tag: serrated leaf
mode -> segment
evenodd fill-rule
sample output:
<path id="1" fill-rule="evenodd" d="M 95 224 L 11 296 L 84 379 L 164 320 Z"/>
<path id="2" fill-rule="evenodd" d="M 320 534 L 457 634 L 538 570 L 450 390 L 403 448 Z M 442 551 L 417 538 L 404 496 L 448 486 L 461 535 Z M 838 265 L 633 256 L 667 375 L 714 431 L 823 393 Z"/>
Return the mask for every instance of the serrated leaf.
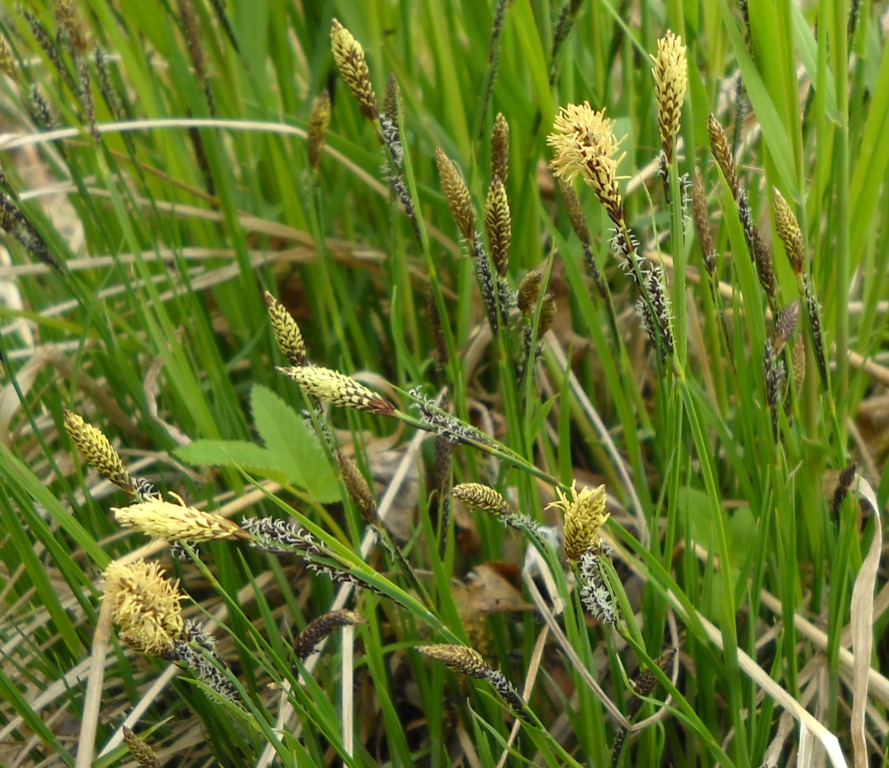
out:
<path id="1" fill-rule="evenodd" d="M 177 457 L 190 464 L 198 466 L 239 466 L 246 470 L 268 477 L 273 474 L 285 480 L 290 480 L 289 465 L 286 461 L 281 461 L 271 452 L 262 447 L 246 441 L 226 440 L 197 440 L 176 450 Z"/>
<path id="2" fill-rule="evenodd" d="M 340 498 L 338 482 L 317 439 L 301 416 L 271 390 L 256 384 L 251 391 L 251 409 L 255 426 L 267 449 L 276 456 L 276 462 L 286 467 L 294 482 L 305 487 L 321 501 L 334 501 Z"/>
<path id="3" fill-rule="evenodd" d="M 256 384 L 251 393 L 251 409 L 255 426 L 265 447 L 247 441 L 233 440 L 198 440 L 177 450 L 176 455 L 187 463 L 198 466 L 215 466 L 240 467 L 254 474 L 302 488 L 322 503 L 329 503 L 340 499 L 339 483 L 314 435 L 296 412 L 269 389 Z"/>

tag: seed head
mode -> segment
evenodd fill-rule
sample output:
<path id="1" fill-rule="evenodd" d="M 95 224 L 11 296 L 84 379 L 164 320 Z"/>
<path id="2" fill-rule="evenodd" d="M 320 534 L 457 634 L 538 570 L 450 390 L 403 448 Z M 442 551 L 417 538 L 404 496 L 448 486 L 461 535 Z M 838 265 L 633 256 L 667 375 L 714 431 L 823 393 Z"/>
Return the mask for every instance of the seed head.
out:
<path id="1" fill-rule="evenodd" d="M 565 203 L 566 210 L 573 229 L 583 245 L 589 245 L 590 241 L 590 235 L 588 226 L 581 205 L 579 197 L 571 184 L 563 179 L 559 179 L 559 187 Z"/>
<path id="2" fill-rule="evenodd" d="M 517 296 L 517 306 L 525 314 L 530 313 L 534 308 L 538 297 L 543 276 L 539 271 L 534 270 L 526 274 L 519 285 Z"/>
<path id="3" fill-rule="evenodd" d="M 555 154 L 550 166 L 556 176 L 569 182 L 579 175 L 592 189 L 604 206 L 610 218 L 617 223 L 623 219 L 622 201 L 617 184 L 616 168 L 625 155 L 615 158 L 621 145 L 614 135 L 614 121 L 606 118 L 603 111 L 593 111 L 587 101 L 582 105 L 571 104 L 561 108 L 553 127 L 553 133 L 547 137 L 547 143 L 554 148 Z"/>
<path id="4" fill-rule="evenodd" d="M 236 523 L 215 513 L 207 512 L 186 506 L 182 500 L 178 498 L 179 505 L 158 499 L 151 499 L 121 508 L 112 508 L 116 521 L 125 527 L 136 529 L 146 535 L 170 541 L 187 541 L 196 543 L 213 540 L 228 539 L 250 540 L 251 536 Z"/>
<path id="5" fill-rule="evenodd" d="M 320 162 L 322 150 L 330 124 L 331 114 L 331 105 L 329 93 L 326 89 L 313 100 L 309 122 L 307 140 L 310 167 L 317 172 Z"/>
<path id="6" fill-rule="evenodd" d="M 793 373 L 795 393 L 798 399 L 801 395 L 807 368 L 807 362 L 804 338 L 802 334 L 798 334 L 795 338 L 791 356 L 791 362 Z"/>
<path id="7" fill-rule="evenodd" d="M 339 627 L 350 626 L 366 623 L 361 615 L 353 611 L 345 609 L 341 609 L 328 612 L 311 621 L 299 635 L 294 649 L 298 658 L 305 659 L 314 652 L 316 646 L 326 637 Z"/>
<path id="8" fill-rule="evenodd" d="M 54 9 L 56 20 L 67 36 L 73 51 L 78 55 L 82 55 L 87 50 L 87 41 L 82 27 L 77 18 L 74 0 L 55 0 Z"/>
<path id="9" fill-rule="evenodd" d="M 708 119 L 708 129 L 711 151 L 720 168 L 727 183 L 733 195 L 737 200 L 739 189 L 739 183 L 731 150 L 730 144 L 723 128 L 714 115 L 710 113 Z"/>
<path id="10" fill-rule="evenodd" d="M 64 420 L 66 430 L 84 461 L 95 468 L 104 477 L 127 493 L 134 493 L 135 488 L 134 482 L 125 468 L 119 455 L 102 431 L 84 421 L 77 413 L 64 409 Z"/>
<path id="11" fill-rule="evenodd" d="M 165 578 L 159 564 L 139 560 L 127 565 L 112 562 L 104 572 L 105 586 L 103 599 L 111 602 L 113 622 L 119 627 L 121 639 L 140 653 L 161 656 L 170 651 L 183 634 L 184 624 L 179 603 L 184 598 L 179 592 L 179 581 L 171 582 Z"/>
<path id="12" fill-rule="evenodd" d="M 713 274 L 716 266 L 716 254 L 711 232 L 708 209 L 702 174 L 699 167 L 695 167 L 692 190 L 693 218 L 700 245 L 705 267 L 708 273 Z"/>
<path id="13" fill-rule="evenodd" d="M 375 498 L 366 479 L 352 459 L 345 455 L 342 450 L 337 450 L 336 459 L 348 493 L 367 522 L 377 523 L 377 507 Z"/>
<path id="14" fill-rule="evenodd" d="M 485 224 L 491 257 L 499 276 L 504 276 L 507 270 L 511 236 L 511 220 L 509 206 L 505 188 L 500 177 L 496 175 L 491 184 L 486 201 L 485 210 Z"/>
<path id="15" fill-rule="evenodd" d="M 369 120 L 375 122 L 378 117 L 377 101 L 372 85 L 363 49 L 350 33 L 341 25 L 337 19 L 333 19 L 331 25 L 331 46 L 334 59 L 344 80 L 358 102 L 362 111 Z"/>
<path id="16" fill-rule="evenodd" d="M 775 188 L 773 206 L 777 231 L 784 245 L 787 256 L 793 271 L 797 276 L 801 275 L 804 265 L 804 249 L 802 233 L 795 215 L 787 202 L 780 192 Z"/>
<path id="17" fill-rule="evenodd" d="M 306 354 L 305 344 L 298 325 L 290 313 L 281 302 L 266 291 L 265 298 L 271 323 L 276 340 L 282 353 L 293 365 L 304 366 L 308 362 Z"/>
<path id="18" fill-rule="evenodd" d="M 160 764 L 152 748 L 144 740 L 139 737 L 127 726 L 122 727 L 124 739 L 131 756 L 136 763 L 143 768 L 160 768 Z"/>
<path id="19" fill-rule="evenodd" d="M 445 198 L 460 231 L 466 241 L 472 243 L 474 239 L 474 217 L 470 194 L 460 173 L 454 164 L 447 156 L 442 149 L 438 148 L 435 153 L 435 157 Z"/>
<path id="20" fill-rule="evenodd" d="M 452 490 L 452 495 L 474 510 L 490 512 L 499 516 L 511 515 L 510 506 L 504 497 L 495 490 L 485 485 L 477 483 L 463 483 L 455 486 Z"/>
<path id="21" fill-rule="evenodd" d="M 785 308 L 779 315 L 775 327 L 775 348 L 776 354 L 780 353 L 787 341 L 792 337 L 797 325 L 801 311 L 800 300 L 795 300 L 788 304 Z"/>
<path id="22" fill-rule="evenodd" d="M 674 137 L 679 133 L 681 110 L 687 87 L 687 68 L 686 49 L 681 40 L 668 30 L 658 42 L 658 51 L 652 71 L 655 79 L 655 88 L 657 104 L 659 130 L 664 153 L 668 162 L 672 161 Z"/>
<path id="23" fill-rule="evenodd" d="M 7 42 L 4 38 L 0 38 L 0 71 L 15 82 L 17 75 L 12 52 Z"/>
<path id="24" fill-rule="evenodd" d="M 486 663 L 479 652 L 466 646 L 451 644 L 437 644 L 417 647 L 417 651 L 430 658 L 441 661 L 451 670 L 476 678 L 486 678 L 492 670 Z"/>
<path id="25" fill-rule="evenodd" d="M 537 331 L 538 337 L 542 337 L 552 326 L 557 312 L 557 302 L 553 293 L 547 293 L 544 297 L 541 307 L 540 314 L 538 320 L 538 326 Z"/>
<path id="26" fill-rule="evenodd" d="M 575 562 L 587 551 L 600 548 L 604 546 L 598 531 L 610 515 L 605 510 L 606 497 L 604 485 L 585 488 L 578 494 L 575 480 L 567 494 L 556 488 L 558 500 L 547 506 L 559 508 L 564 511 L 564 534 L 566 555 L 569 561 Z"/>
<path id="27" fill-rule="evenodd" d="M 390 416 L 395 412 L 395 406 L 384 398 L 353 379 L 333 370 L 316 366 L 297 366 L 286 368 L 279 367 L 278 370 L 291 378 L 299 384 L 305 394 L 313 396 L 324 402 L 373 414 Z"/>
<path id="28" fill-rule="evenodd" d="M 494 123 L 491 142 L 491 176 L 500 178 L 501 182 L 505 185 L 507 180 L 509 167 L 509 126 L 502 113 L 498 113 Z"/>

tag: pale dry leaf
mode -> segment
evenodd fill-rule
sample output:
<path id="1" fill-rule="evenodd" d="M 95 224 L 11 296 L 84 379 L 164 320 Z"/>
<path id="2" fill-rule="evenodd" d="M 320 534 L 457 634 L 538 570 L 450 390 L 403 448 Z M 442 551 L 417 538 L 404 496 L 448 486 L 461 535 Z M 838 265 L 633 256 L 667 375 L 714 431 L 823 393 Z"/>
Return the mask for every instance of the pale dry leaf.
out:
<path id="1" fill-rule="evenodd" d="M 866 556 L 854 584 L 851 607 L 852 649 L 854 656 L 853 699 L 851 727 L 855 768 L 866 768 L 868 760 L 865 717 L 868 698 L 868 681 L 873 645 L 874 601 L 874 591 L 879 568 L 882 545 L 882 533 L 878 502 L 871 486 L 865 479 L 860 477 L 858 483 L 859 496 L 871 506 L 874 516 L 874 533 Z"/>

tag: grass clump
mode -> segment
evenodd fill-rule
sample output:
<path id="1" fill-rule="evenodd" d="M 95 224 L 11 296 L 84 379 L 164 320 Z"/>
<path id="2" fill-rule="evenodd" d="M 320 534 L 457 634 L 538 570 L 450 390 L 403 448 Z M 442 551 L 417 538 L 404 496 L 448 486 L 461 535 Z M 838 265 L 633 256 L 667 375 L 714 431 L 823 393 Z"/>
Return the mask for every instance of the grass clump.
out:
<path id="1" fill-rule="evenodd" d="M 687 7 L 639 2 L 624 19 L 604 3 L 384 3 L 292 6 L 192 1 L 135 4 L 122 15 L 107 3 L 36 2 L 0 12 L 2 303 L 2 637 L 0 761 L 12 764 L 429 765 L 876 765 L 885 763 L 886 573 L 880 562 L 887 442 L 885 153 L 880 142 L 889 86 L 879 3 L 829 13 L 765 4 Z"/>

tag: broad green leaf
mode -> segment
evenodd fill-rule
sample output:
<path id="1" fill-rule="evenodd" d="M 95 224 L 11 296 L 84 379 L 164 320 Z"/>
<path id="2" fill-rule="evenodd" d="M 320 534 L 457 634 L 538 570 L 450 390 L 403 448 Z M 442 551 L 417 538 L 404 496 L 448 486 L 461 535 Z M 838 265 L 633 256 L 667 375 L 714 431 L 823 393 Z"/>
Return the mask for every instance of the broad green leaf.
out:
<path id="1" fill-rule="evenodd" d="M 340 497 L 338 481 L 326 458 L 320 445 L 303 420 L 292 408 L 267 388 L 256 384 L 251 393 L 251 408 L 255 426 L 266 447 L 239 440 L 198 440 L 177 450 L 177 456 L 182 460 L 193 465 L 239 467 L 258 475 L 285 482 L 304 489 L 319 501 L 325 503 L 337 501 Z"/>

